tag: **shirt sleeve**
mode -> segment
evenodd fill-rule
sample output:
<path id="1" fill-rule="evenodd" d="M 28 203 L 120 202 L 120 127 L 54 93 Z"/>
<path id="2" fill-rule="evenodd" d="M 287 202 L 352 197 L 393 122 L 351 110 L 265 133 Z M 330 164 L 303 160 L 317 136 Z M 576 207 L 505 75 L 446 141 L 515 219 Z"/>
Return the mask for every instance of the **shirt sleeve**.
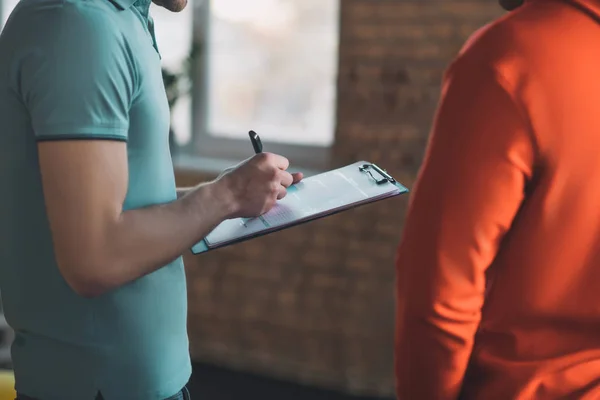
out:
<path id="1" fill-rule="evenodd" d="M 106 13 L 99 8 L 76 3 L 65 3 L 60 9 L 47 11 L 47 29 L 32 30 L 31 37 L 26 38 L 27 48 L 18 59 L 13 72 L 14 89 L 28 109 L 35 136 L 37 141 L 76 139 L 92 139 L 127 140 L 129 124 L 129 111 L 136 92 L 137 81 L 136 70 L 131 52 L 126 40 L 118 31 Z"/>
<path id="2" fill-rule="evenodd" d="M 486 285 L 485 274 L 523 201 L 526 183 L 531 178 L 535 154 L 534 142 L 525 118 L 509 93 L 508 86 L 493 68 L 459 58 L 447 71 L 437 112 L 424 161 L 414 186 L 402 239 L 397 252 L 397 304 L 395 360 L 398 399 L 456 399 L 460 391 L 480 319 Z"/>

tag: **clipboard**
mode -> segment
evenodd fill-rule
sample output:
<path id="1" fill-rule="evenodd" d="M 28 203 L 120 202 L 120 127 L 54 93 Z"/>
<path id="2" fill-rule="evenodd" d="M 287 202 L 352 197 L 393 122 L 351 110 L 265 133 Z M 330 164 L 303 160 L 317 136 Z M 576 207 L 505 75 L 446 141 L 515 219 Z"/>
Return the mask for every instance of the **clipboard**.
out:
<path id="1" fill-rule="evenodd" d="M 349 165 L 305 178 L 300 182 L 288 188 L 286 197 L 278 201 L 276 205 L 268 212 L 258 218 L 237 218 L 224 221 L 219 225 L 201 241 L 192 247 L 191 252 L 196 255 L 272 233 L 342 212 L 359 206 L 394 197 L 409 192 L 407 188 L 388 174 L 385 170 L 374 164 L 364 161 L 360 161 Z"/>

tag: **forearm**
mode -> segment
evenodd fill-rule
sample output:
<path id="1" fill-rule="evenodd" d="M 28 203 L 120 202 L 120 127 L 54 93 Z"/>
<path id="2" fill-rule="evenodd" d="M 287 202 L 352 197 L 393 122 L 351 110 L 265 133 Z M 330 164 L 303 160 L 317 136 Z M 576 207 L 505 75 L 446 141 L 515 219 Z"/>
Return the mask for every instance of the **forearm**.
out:
<path id="1" fill-rule="evenodd" d="M 192 189 L 170 203 L 123 211 L 129 188 L 125 143 L 113 141 L 62 141 L 42 144 L 38 147 L 44 192 L 44 199 L 52 236 L 56 264 L 67 284 L 79 295 L 89 297 L 97 296 L 131 282 L 168 264 L 202 239 L 225 219 L 244 216 L 255 217 L 269 210 L 295 178 L 287 172 L 288 159 L 272 154 L 261 154 L 243 163 L 234 171 L 211 182 Z"/>
<path id="2" fill-rule="evenodd" d="M 178 187 L 176 191 L 177 195 L 177 199 L 179 199 L 181 198 L 191 191 L 194 188 L 188 187 Z"/>
<path id="3" fill-rule="evenodd" d="M 177 197 L 178 199 L 182 197 L 195 188 L 192 187 L 178 187 L 177 190 Z M 220 173 L 215 179 L 218 179 L 228 172 L 232 171 L 235 167 L 236 166 L 232 166 L 232 167 L 227 168 Z"/>
<path id="4" fill-rule="evenodd" d="M 190 192 L 171 203 L 123 212 L 108 233 L 103 252 L 103 265 L 95 269 L 102 275 L 95 278 L 96 286 L 92 291 L 103 292 L 121 286 L 156 270 L 172 261 L 208 234 L 215 226 L 228 217 L 231 208 L 229 200 L 216 183 L 207 183 Z"/>

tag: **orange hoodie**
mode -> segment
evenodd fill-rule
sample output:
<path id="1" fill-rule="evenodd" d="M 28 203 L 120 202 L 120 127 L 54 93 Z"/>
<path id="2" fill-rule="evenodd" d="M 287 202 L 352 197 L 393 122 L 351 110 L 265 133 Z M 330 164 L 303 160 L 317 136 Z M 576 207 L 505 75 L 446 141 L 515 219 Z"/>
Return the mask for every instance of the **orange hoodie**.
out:
<path id="1" fill-rule="evenodd" d="M 594 19 L 600 12 L 600 0 L 532 0 L 476 33 L 448 69 L 425 160 L 412 194 L 405 230 L 397 255 L 397 285 L 396 370 L 398 399 L 417 400 L 472 399 L 600 399 L 600 22 Z"/>

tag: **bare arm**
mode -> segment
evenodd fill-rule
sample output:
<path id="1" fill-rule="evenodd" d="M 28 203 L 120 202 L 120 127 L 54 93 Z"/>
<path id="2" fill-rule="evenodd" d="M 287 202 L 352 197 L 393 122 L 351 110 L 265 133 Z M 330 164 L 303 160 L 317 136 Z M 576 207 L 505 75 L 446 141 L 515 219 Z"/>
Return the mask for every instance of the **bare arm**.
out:
<path id="1" fill-rule="evenodd" d="M 69 285 L 83 296 L 95 296 L 125 284 L 154 271 L 177 257 L 207 234 L 211 229 L 227 217 L 260 215 L 274 205 L 275 201 L 285 195 L 285 189 L 294 180 L 286 170 L 289 164 L 285 158 L 270 154 L 252 157 L 212 182 L 200 185 L 172 203 L 125 211 L 123 206 L 129 186 L 128 177 L 127 144 L 130 128 L 130 109 L 140 89 L 137 61 L 123 44 L 123 39 L 113 28 L 113 20 L 94 8 L 73 7 L 69 12 L 61 13 L 61 29 L 49 30 L 46 35 L 39 35 L 39 51 L 14 63 L 20 84 L 11 83 L 11 88 L 27 108 L 38 147 L 43 188 L 56 259 L 61 273 Z M 72 74 L 73 65 L 77 65 L 79 74 Z"/>
<path id="2" fill-rule="evenodd" d="M 123 212 L 122 207 L 128 187 L 127 173 L 126 143 L 114 141 L 51 141 L 39 143 L 39 154 L 46 205 L 52 232 L 58 265 L 68 283 L 79 293 L 86 296 L 93 296 L 122 285 L 151 272 L 173 260 L 198 241 L 233 211 L 233 200 L 222 183 L 207 183 L 177 201 L 167 204 Z"/>
<path id="3" fill-rule="evenodd" d="M 60 271 L 70 286 L 80 295 L 89 297 L 96 296 L 148 274 L 169 263 L 208 234 L 218 223 L 229 217 L 259 214 L 270 208 L 277 199 L 285 196 L 285 189 L 292 181 L 291 175 L 284 171 L 288 161 L 276 155 L 263 156 L 215 181 L 201 185 L 189 191 L 187 195 L 171 203 L 126 211 L 122 210 L 128 186 L 126 143 L 115 141 L 78 140 L 40 142 L 39 157 L 47 212 L 53 237 L 56 258 Z"/>
<path id="4" fill-rule="evenodd" d="M 191 187 L 178 187 L 177 190 L 177 198 L 179 199 L 181 198 L 192 190 L 194 189 Z"/>
<path id="5" fill-rule="evenodd" d="M 178 187 L 177 190 L 177 197 L 178 199 L 184 196 L 192 190 L 195 188 L 191 187 Z M 216 179 L 220 178 L 225 174 L 235 169 L 236 166 L 232 166 L 227 168 L 220 173 Z"/>

